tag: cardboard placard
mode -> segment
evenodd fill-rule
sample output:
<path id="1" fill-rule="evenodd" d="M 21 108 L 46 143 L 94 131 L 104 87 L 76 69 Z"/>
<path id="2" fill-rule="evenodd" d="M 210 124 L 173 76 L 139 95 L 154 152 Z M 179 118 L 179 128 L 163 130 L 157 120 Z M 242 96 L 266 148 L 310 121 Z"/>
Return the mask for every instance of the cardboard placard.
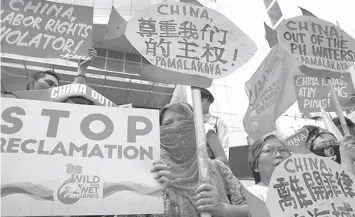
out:
<path id="1" fill-rule="evenodd" d="M 2 22 L 1 37 L 2 52 L 7 53 L 44 58 L 84 59 L 88 59 L 88 49 L 92 47 L 93 7 L 78 5 L 60 3 L 51 1 L 39 0 L 24 1 L 12 0 L 2 1 L 1 24 Z"/>
<path id="2" fill-rule="evenodd" d="M 328 112 L 336 112 L 335 105 L 331 101 L 331 94 L 329 90 L 328 84 L 325 78 L 305 76 L 295 76 L 294 79 L 298 105 L 301 113 L 320 112 L 320 107 L 322 107 Z M 341 106 L 345 106 L 349 99 L 351 95 L 355 92 L 350 73 L 342 73 L 339 78 L 332 78 L 332 83 L 334 87 L 335 92 L 337 95 L 339 102 Z"/>
<path id="3" fill-rule="evenodd" d="M 163 213 L 163 201 L 161 187 L 153 178 L 154 174 L 149 171 L 153 166 L 152 162 L 160 158 L 159 114 L 157 110 L 101 107 L 16 99 L 10 98 L 1 98 L 2 121 L 1 134 L 2 151 L 1 156 L 1 196 L 2 216 L 54 216 L 132 214 Z"/>
<path id="4" fill-rule="evenodd" d="M 329 158 L 325 158 L 311 154 L 304 155 L 300 154 L 296 154 L 281 163 L 275 170 L 270 181 L 267 199 L 266 203 L 271 216 L 296 216 L 300 217 L 317 216 L 353 216 L 355 208 L 355 177 L 339 164 Z"/>
<path id="5" fill-rule="evenodd" d="M 285 142 L 288 149 L 293 153 L 301 153 L 303 154 L 310 153 L 309 149 L 306 146 L 306 140 L 308 137 L 308 133 L 309 133 L 307 129 L 304 128 L 296 132 L 292 135 L 285 139 Z"/>
<path id="6" fill-rule="evenodd" d="M 241 30 L 231 21 L 223 15 L 209 8 L 178 2 L 168 2 L 166 3 L 153 5 L 142 11 L 128 21 L 125 34 L 133 46 L 152 64 L 161 68 L 185 74 L 194 75 L 205 77 L 212 79 L 221 78 L 233 72 L 248 61 L 257 52 L 256 44 Z"/>
<path id="7" fill-rule="evenodd" d="M 332 23 L 310 16 L 303 15 L 285 20 L 277 29 L 278 35 L 278 39 L 281 45 L 291 53 L 307 67 L 319 70 L 311 70 L 311 72 L 303 71 L 307 75 L 320 77 L 327 76 L 334 76 L 334 71 L 339 73 L 347 71 L 350 66 L 355 62 L 355 39 L 349 35 L 344 31 Z"/>

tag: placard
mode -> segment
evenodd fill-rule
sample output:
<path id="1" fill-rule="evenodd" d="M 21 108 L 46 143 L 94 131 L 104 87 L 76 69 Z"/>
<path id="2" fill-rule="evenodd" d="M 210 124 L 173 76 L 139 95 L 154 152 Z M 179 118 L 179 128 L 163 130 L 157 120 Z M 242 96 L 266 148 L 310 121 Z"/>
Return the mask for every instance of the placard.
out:
<path id="1" fill-rule="evenodd" d="M 153 179 L 154 174 L 149 171 L 153 166 L 152 161 L 160 159 L 159 119 L 157 110 L 117 108 L 24 100 L 9 98 L 1 98 L 2 121 L 1 130 L 1 196 L 2 216 L 53 216 L 133 214 L 164 213 L 161 186 Z"/>
<path id="2" fill-rule="evenodd" d="M 340 73 L 347 71 L 350 66 L 355 62 L 355 39 L 349 35 L 344 31 L 332 23 L 310 16 L 304 15 L 284 20 L 277 29 L 279 42 L 304 65 L 309 68 L 318 69 L 311 72 L 304 71 L 307 75 L 314 76 L 331 76 L 336 72 Z"/>
<path id="3" fill-rule="evenodd" d="M 296 132 L 287 138 L 285 139 L 285 143 L 288 149 L 293 153 L 303 153 L 301 154 L 311 153 L 307 147 L 306 146 L 306 141 L 308 137 L 309 133 L 307 129 L 306 128 L 302 128 L 302 129 Z"/>
<path id="4" fill-rule="evenodd" d="M 355 216 L 355 177 L 344 169 L 341 165 L 332 160 L 311 154 L 304 155 L 300 154 L 296 154 L 281 163 L 275 170 L 270 181 L 267 199 L 266 203 L 271 216 L 313 217 L 318 216 Z"/>
<path id="5" fill-rule="evenodd" d="M 166 3 L 153 5 L 141 11 L 128 21 L 125 34 L 133 46 L 153 65 L 169 70 L 191 75 L 196 75 L 212 79 L 221 78 L 233 72 L 248 61 L 256 52 L 256 44 L 241 30 L 231 21 L 223 15 L 209 8 L 178 2 L 168 2 Z"/>
<path id="6" fill-rule="evenodd" d="M 88 51 L 92 46 L 93 7 L 79 5 L 59 3 L 51 1 L 39 0 L 24 1 L 20 0 L 8 0 L 2 2 L 1 21 L 2 25 L 1 32 L 1 38 L 2 52 L 7 53 L 44 58 L 84 59 L 88 59 Z"/>
<path id="7" fill-rule="evenodd" d="M 329 89 L 328 84 L 325 78 L 305 76 L 295 76 L 294 79 L 298 105 L 301 113 L 320 112 L 320 108 L 322 107 L 328 112 L 335 112 L 336 110 L 334 105 L 331 100 L 331 95 Z M 340 106 L 346 106 L 347 102 L 351 95 L 355 92 L 350 73 L 342 73 L 340 77 L 331 79 L 334 89 L 339 101 Z"/>

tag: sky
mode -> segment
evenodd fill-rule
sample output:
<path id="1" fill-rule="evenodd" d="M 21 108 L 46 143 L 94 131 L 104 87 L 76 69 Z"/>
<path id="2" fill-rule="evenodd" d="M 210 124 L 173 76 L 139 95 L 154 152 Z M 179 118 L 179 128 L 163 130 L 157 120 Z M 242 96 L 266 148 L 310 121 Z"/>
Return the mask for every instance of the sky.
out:
<path id="1" fill-rule="evenodd" d="M 245 92 L 244 84 L 256 70 L 268 53 L 270 49 L 265 38 L 264 22 L 271 26 L 263 0 L 217 0 L 219 4 L 219 11 L 231 20 L 250 37 L 252 38 L 257 45 L 258 51 L 251 60 L 232 74 L 228 76 L 225 80 L 228 86 L 231 86 L 234 90 L 238 99 L 230 102 L 238 104 L 230 106 L 237 111 L 232 111 L 243 117 L 248 107 L 248 98 Z M 302 15 L 301 11 L 298 7 L 302 7 L 308 10 L 319 18 L 335 24 L 337 20 L 341 28 L 346 32 L 354 37 L 355 37 L 355 0 L 278 0 L 285 19 Z M 297 106 L 293 106 L 290 110 L 297 113 L 298 111 Z"/>

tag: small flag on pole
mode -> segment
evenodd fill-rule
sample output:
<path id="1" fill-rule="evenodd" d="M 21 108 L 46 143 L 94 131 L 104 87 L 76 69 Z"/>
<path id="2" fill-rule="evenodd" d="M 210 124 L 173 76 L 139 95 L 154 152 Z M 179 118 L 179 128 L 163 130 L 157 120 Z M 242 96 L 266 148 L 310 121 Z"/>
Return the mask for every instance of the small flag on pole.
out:
<path id="1" fill-rule="evenodd" d="M 264 22 L 265 31 L 266 33 L 265 37 L 268 43 L 270 48 L 271 48 L 275 45 L 276 45 L 278 40 L 277 37 L 277 32 L 273 29 L 270 27 Z"/>
<path id="2" fill-rule="evenodd" d="M 307 10 L 301 7 L 299 7 L 301 10 L 303 15 L 316 17 L 314 14 Z"/>
<path id="3" fill-rule="evenodd" d="M 118 37 L 124 34 L 126 28 L 127 22 L 118 12 L 114 7 L 113 5 L 111 11 L 111 12 L 107 28 L 105 36 L 105 40 L 110 40 Z"/>
<path id="4" fill-rule="evenodd" d="M 321 109 L 321 113 L 322 113 L 323 120 L 328 131 L 334 134 L 334 136 L 339 140 L 337 141 L 341 141 L 343 140 L 343 136 L 342 135 L 329 116 L 325 111 L 323 107 L 319 108 Z"/>

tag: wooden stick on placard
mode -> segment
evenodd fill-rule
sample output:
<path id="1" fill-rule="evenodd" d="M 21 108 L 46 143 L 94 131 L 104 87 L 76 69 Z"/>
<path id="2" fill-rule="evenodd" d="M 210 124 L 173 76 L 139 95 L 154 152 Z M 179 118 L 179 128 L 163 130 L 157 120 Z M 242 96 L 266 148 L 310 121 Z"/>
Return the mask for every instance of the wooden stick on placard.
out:
<path id="1" fill-rule="evenodd" d="M 192 96 L 194 119 L 195 132 L 196 136 L 197 154 L 198 161 L 199 175 L 200 184 L 207 183 L 208 183 L 209 179 L 208 166 L 208 158 L 206 146 L 206 139 L 204 127 L 204 122 L 202 109 L 201 98 L 201 92 L 199 88 L 191 87 L 192 91 Z M 201 213 L 201 217 L 211 217 L 211 213 Z"/>
<path id="2" fill-rule="evenodd" d="M 334 88 L 332 82 L 330 78 L 327 78 L 328 88 L 331 94 L 331 98 L 335 107 L 336 111 L 336 113 L 340 121 L 344 134 L 344 136 L 350 136 L 349 128 L 348 127 L 346 123 L 346 121 L 344 117 L 343 112 L 340 106 L 340 104 L 338 100 L 338 98 L 334 90 Z"/>

